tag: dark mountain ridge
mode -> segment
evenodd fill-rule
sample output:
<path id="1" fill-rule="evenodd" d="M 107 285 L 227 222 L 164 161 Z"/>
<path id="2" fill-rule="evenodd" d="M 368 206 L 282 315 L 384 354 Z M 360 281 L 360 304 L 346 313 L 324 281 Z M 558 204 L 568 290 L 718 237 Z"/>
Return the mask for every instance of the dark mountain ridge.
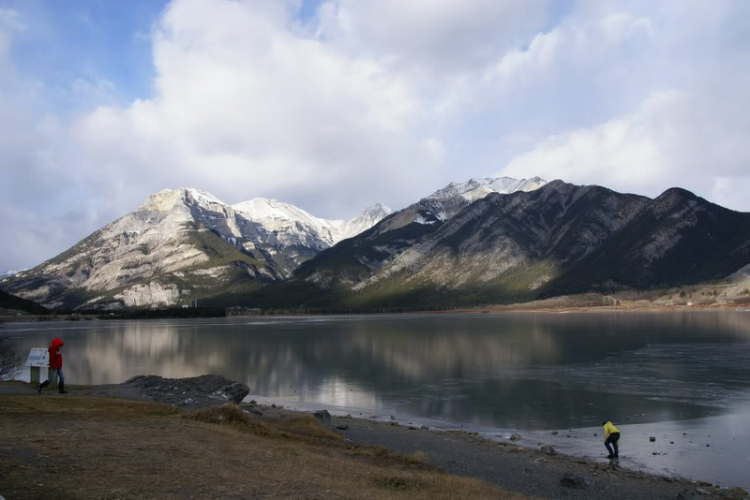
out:
<path id="1" fill-rule="evenodd" d="M 45 315 L 50 313 L 50 311 L 42 306 L 32 301 L 24 299 L 8 293 L 0 291 L 0 315 L 5 315 L 7 312 L 12 314 L 20 311 L 28 314 Z"/>
<path id="2" fill-rule="evenodd" d="M 288 291 L 306 289 L 306 294 L 291 293 L 302 305 L 354 307 L 444 307 L 531 300 L 559 295 L 592 291 L 604 292 L 691 284 L 724 278 L 750 262 L 750 214 L 729 210 L 675 187 L 654 199 L 630 194 L 623 194 L 598 186 L 578 186 L 556 180 L 535 191 L 488 195 L 464 207 L 449 219 L 417 222 L 413 216 L 407 224 L 393 224 L 405 215 L 401 212 L 394 213 L 371 229 L 315 256 L 296 271 L 292 280 L 279 286 Z M 419 203 L 409 209 L 419 211 Z"/>

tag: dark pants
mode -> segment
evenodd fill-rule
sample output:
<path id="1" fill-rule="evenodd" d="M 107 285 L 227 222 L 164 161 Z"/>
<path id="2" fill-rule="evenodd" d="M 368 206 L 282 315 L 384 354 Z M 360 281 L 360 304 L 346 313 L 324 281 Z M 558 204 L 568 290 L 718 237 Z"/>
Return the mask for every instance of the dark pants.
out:
<path id="1" fill-rule="evenodd" d="M 605 445 L 609 453 L 609 457 L 619 458 L 619 453 L 618 442 L 620 437 L 620 433 L 612 433 L 606 438 Z"/>

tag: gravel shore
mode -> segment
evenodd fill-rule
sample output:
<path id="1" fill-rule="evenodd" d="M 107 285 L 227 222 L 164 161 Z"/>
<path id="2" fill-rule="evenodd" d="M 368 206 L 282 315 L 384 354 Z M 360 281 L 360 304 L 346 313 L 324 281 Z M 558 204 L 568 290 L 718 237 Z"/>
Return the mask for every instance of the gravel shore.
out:
<path id="1" fill-rule="evenodd" d="M 524 448 L 507 443 L 497 443 L 471 433 L 431 430 L 349 417 L 329 416 L 325 413 L 320 423 L 340 433 L 350 442 L 380 446 L 404 454 L 423 452 L 426 456 L 426 461 L 452 474 L 476 478 L 509 490 L 537 497 L 555 499 L 599 499 L 616 500 L 699 499 L 724 498 L 737 500 L 750 497 L 742 489 L 722 489 L 707 483 L 687 481 L 647 474 L 622 468 L 607 460 L 589 460 Z M 199 398 L 189 395 L 181 400 L 193 399 L 188 405 L 175 404 L 174 394 L 161 398 L 152 390 L 147 393 L 132 384 L 124 384 L 71 388 L 71 393 L 82 396 L 111 397 L 165 402 L 177 406 L 193 407 L 226 403 L 226 399 L 216 395 Z M 298 413 L 279 407 L 243 403 L 242 408 L 259 420 L 276 419 Z M 34 388 L 27 384 L 0 384 L 0 395 L 35 393 Z M 50 391 L 44 394 L 49 397 L 66 397 Z"/>

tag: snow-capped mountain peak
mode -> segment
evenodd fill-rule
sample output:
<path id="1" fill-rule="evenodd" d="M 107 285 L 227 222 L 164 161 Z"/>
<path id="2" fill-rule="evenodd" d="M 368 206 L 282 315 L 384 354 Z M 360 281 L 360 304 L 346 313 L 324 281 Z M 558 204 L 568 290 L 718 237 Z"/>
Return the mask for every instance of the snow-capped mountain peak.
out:
<path id="1" fill-rule="evenodd" d="M 172 189 L 166 188 L 158 192 L 149 196 L 146 201 L 140 208 L 141 210 L 152 211 L 165 211 L 173 209 L 177 204 L 188 205 L 196 205 L 207 208 L 217 205 L 225 206 L 226 204 L 210 193 L 206 191 L 199 190 L 194 188 L 181 188 Z"/>
<path id="2" fill-rule="evenodd" d="M 393 212 L 392 209 L 387 206 L 380 203 L 377 203 L 373 205 L 366 208 L 363 213 L 360 217 L 370 216 L 371 217 L 383 217 L 389 215 Z"/>
<path id="3" fill-rule="evenodd" d="M 466 182 L 458 183 L 454 182 L 430 195 L 427 199 L 445 200 L 458 197 L 461 197 L 466 200 L 472 202 L 484 197 L 491 193 L 509 194 L 519 191 L 532 191 L 545 185 L 547 182 L 539 177 L 535 177 L 528 179 L 516 179 L 508 177 L 502 177 L 498 178 L 473 178 Z"/>
<path id="4" fill-rule="evenodd" d="M 303 210 L 291 204 L 279 201 L 275 199 L 257 197 L 250 200 L 230 205 L 235 210 L 241 213 L 249 220 L 257 222 L 267 220 L 299 221 L 314 225 L 318 225 L 323 219 L 318 218 Z"/>
<path id="5" fill-rule="evenodd" d="M 465 182 L 453 182 L 404 210 L 404 214 L 395 218 L 379 229 L 380 233 L 402 227 L 407 224 L 414 222 L 428 225 L 445 221 L 451 218 L 470 204 L 492 193 L 508 194 L 520 191 L 532 191 L 543 186 L 548 183 L 537 176 L 530 179 L 515 179 L 507 177 L 499 178 L 473 178 Z"/>
<path id="6" fill-rule="evenodd" d="M 326 242 L 327 245 L 331 246 L 344 239 L 349 238 L 369 228 L 391 213 L 390 209 L 379 203 L 366 209 L 363 214 L 352 220 L 333 220 L 316 217 L 306 211 L 288 203 L 281 202 L 275 199 L 255 198 L 250 200 L 232 205 L 233 209 L 251 221 L 259 223 L 268 229 L 275 231 L 283 231 L 289 233 L 303 233 L 310 234 Z"/>
<path id="7" fill-rule="evenodd" d="M 365 209 L 361 215 L 353 219 L 346 221 L 334 221 L 339 223 L 337 235 L 337 242 L 355 236 L 372 227 L 393 212 L 390 208 L 380 203 L 378 203 Z"/>

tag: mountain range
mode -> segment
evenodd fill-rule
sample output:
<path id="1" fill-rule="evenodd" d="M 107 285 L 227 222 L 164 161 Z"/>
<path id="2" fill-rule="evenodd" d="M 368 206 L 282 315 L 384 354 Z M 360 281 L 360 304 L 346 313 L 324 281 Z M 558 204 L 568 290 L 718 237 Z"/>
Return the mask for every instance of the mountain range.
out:
<path id="1" fill-rule="evenodd" d="M 204 192 L 193 189 L 164 190 L 149 197 L 144 205 L 98 231 L 59 256 L 0 283 L 3 290 L 56 308 L 101 308 L 185 304 L 197 299 L 208 305 L 240 305 L 265 308 L 416 309 L 525 301 L 573 293 L 678 286 L 726 278 L 750 264 L 750 214 L 730 211 L 676 187 L 655 198 L 618 193 L 600 186 L 575 186 L 558 180 L 548 183 L 541 179 L 486 178 L 451 184 L 395 213 L 378 204 L 351 221 L 321 220 L 290 204 L 259 198 L 230 206 Z"/>
<path id="2" fill-rule="evenodd" d="M 293 278 L 283 285 L 290 290 L 312 286 L 329 291 L 301 297 L 306 307 L 335 305 L 348 308 L 455 307 L 524 301 L 592 291 L 607 293 L 627 289 L 653 289 L 724 279 L 750 262 L 750 214 L 731 211 L 675 187 L 654 199 L 616 192 L 599 186 L 578 186 L 556 180 L 536 190 L 503 195 L 490 194 L 471 203 L 446 220 L 428 219 L 431 200 L 427 199 L 390 216 L 371 229 L 320 254 L 300 266 Z M 425 215 L 399 220 L 414 211 Z"/>
<path id="3" fill-rule="evenodd" d="M 368 208 L 357 218 L 350 220 L 329 220 L 316 217 L 292 205 L 271 199 L 257 198 L 233 205 L 226 204 L 209 193 L 192 188 L 164 189 L 150 196 L 139 208 L 95 232 L 68 250 L 32 269 L 3 280 L 2 287 L 7 291 L 53 308 L 118 308 L 187 303 L 220 292 L 241 294 L 256 288 L 264 281 L 284 280 L 305 260 L 340 241 L 372 226 L 392 211 L 380 204 Z"/>

